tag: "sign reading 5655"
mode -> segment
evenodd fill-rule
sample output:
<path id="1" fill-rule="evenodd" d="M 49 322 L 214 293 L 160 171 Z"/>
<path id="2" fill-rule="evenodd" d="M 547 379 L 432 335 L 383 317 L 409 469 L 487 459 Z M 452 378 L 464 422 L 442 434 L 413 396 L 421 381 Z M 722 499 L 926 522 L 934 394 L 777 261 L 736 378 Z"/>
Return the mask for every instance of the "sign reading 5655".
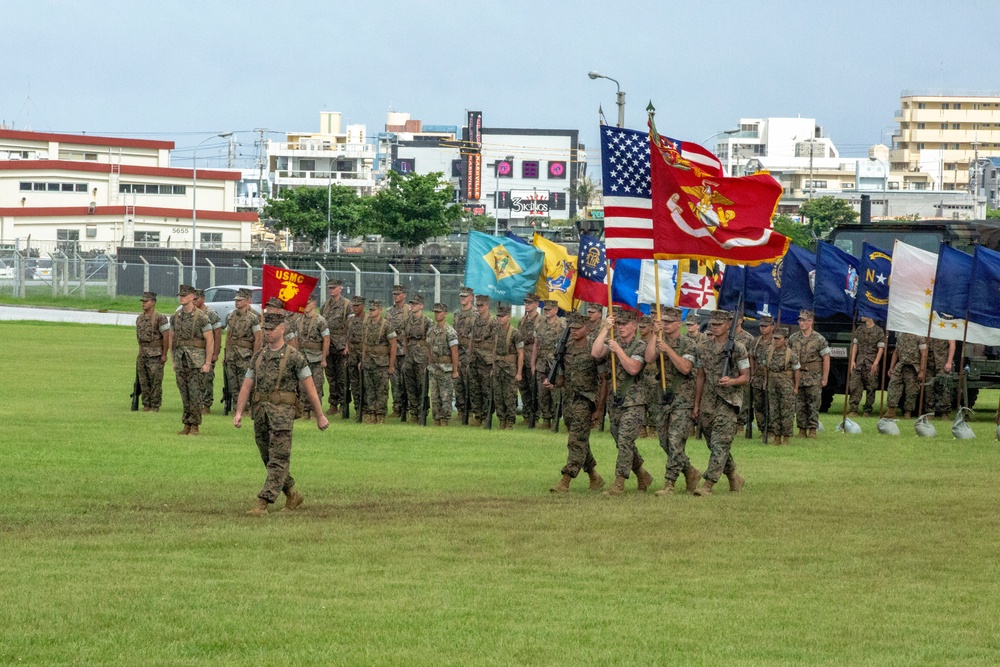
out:
<path id="1" fill-rule="evenodd" d="M 191 232 L 191 228 L 181 227 L 173 227 L 171 231 L 172 234 L 186 234 Z"/>

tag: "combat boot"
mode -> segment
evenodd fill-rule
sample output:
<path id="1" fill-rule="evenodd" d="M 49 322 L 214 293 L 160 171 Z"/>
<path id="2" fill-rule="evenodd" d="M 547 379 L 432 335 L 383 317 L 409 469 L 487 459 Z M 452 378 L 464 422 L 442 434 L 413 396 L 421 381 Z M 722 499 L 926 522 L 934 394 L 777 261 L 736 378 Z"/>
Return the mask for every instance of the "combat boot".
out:
<path id="1" fill-rule="evenodd" d="M 183 429 L 176 434 L 181 435 L 188 435 L 191 431 L 191 426 L 186 424 L 185 424 Z"/>
<path id="2" fill-rule="evenodd" d="M 543 419 L 543 425 L 542 423 L 543 428 L 550 429 L 551 429 L 551 419 Z"/>
<path id="3" fill-rule="evenodd" d="M 385 424 L 385 419 L 386 419 L 385 415 L 376 415 L 375 418 L 375 423 L 378 424 Z"/>
<path id="4" fill-rule="evenodd" d="M 646 471 L 644 467 L 640 467 L 639 471 L 636 472 L 636 476 L 638 484 L 638 489 L 641 493 L 647 491 L 654 481 L 652 475 Z"/>
<path id="5" fill-rule="evenodd" d="M 246 514 L 252 516 L 266 516 L 268 512 L 268 503 L 266 500 L 258 498 L 254 507 L 247 511 Z"/>
<path id="6" fill-rule="evenodd" d="M 808 429 L 807 432 L 807 438 L 812 439 L 816 439 L 817 437 L 817 430 L 815 429 Z"/>
<path id="7" fill-rule="evenodd" d="M 912 411 L 908 410 L 906 410 L 903 417 L 904 419 L 908 419 L 912 418 Z"/>
<path id="8" fill-rule="evenodd" d="M 338 406 L 337 405 L 331 404 L 326 414 L 330 416 L 334 416 L 335 415 L 340 411 Z"/>
<path id="9" fill-rule="evenodd" d="M 564 473 L 560 480 L 557 484 L 550 488 L 550 492 L 555 493 L 567 493 L 570 489 L 570 484 L 573 478 L 568 474 Z"/>
<path id="10" fill-rule="evenodd" d="M 855 410 L 851 410 L 848 414 L 847 416 L 849 417 L 853 417 L 854 418 L 859 417 L 859 413 Z"/>
<path id="11" fill-rule="evenodd" d="M 158 407 L 154 407 L 149 409 L 151 410 L 149 411 L 154 412 L 159 412 L 159 408 Z"/>
<path id="12" fill-rule="evenodd" d="M 143 412 L 149 412 L 153 409 L 148 406 L 144 406 L 142 409 Z"/>
<path id="13" fill-rule="evenodd" d="M 783 445 L 789 445 L 791 444 L 790 439 L 791 441 L 791 436 L 784 436 L 779 440 L 781 440 L 780 444 Z"/>
<path id="14" fill-rule="evenodd" d="M 470 417 L 469 421 L 469 425 L 473 427 L 481 427 L 482 425 L 482 421 L 480 418 L 476 417 Z"/>
<path id="15" fill-rule="evenodd" d="M 884 417 L 888 419 L 897 419 L 897 410 L 895 407 L 891 407 L 886 410 Z"/>
<path id="16" fill-rule="evenodd" d="M 616 476 L 614 483 L 608 490 L 604 491 L 602 495 L 608 497 L 622 495 L 624 492 L 625 478 L 621 476 Z"/>
<path id="17" fill-rule="evenodd" d="M 712 489 L 715 483 L 707 479 L 705 479 L 700 487 L 699 487 L 694 491 L 693 495 L 698 496 L 708 496 L 712 494 Z"/>
<path id="18" fill-rule="evenodd" d="M 694 493 L 697 487 L 701 474 L 694 466 L 689 465 L 685 472 L 686 486 L 685 491 L 688 493 Z"/>
<path id="19" fill-rule="evenodd" d="M 203 415 L 210 414 L 211 414 L 211 408 L 209 407 L 203 407 L 201 412 L 202 412 Z"/>
<path id="20" fill-rule="evenodd" d="M 196 436 L 199 435 L 199 426 L 197 425 L 191 425 L 188 434 L 192 436 Z"/>
<path id="21" fill-rule="evenodd" d="M 441 419 L 439 425 L 442 427 L 448 427 L 449 425 L 449 420 L 447 419 Z"/>
<path id="22" fill-rule="evenodd" d="M 671 480 L 667 479 L 665 482 L 664 488 L 655 492 L 654 495 L 657 496 L 662 496 L 673 495 L 675 490 L 675 480 Z"/>
<path id="23" fill-rule="evenodd" d="M 605 484 L 605 482 L 601 475 L 595 470 L 586 471 L 590 479 L 590 483 L 589 490 L 598 490 L 602 488 Z"/>
<path id="24" fill-rule="evenodd" d="M 283 511 L 287 510 L 291 511 L 297 509 L 304 501 L 304 497 L 293 487 L 286 495 L 286 502 Z"/>
<path id="25" fill-rule="evenodd" d="M 797 437 L 800 438 L 806 438 L 807 436 L 807 429 L 803 428 L 799 428 L 799 431 Z"/>
<path id="26" fill-rule="evenodd" d="M 395 418 L 400 418 L 401 414 L 399 407 L 394 407 L 391 416 Z"/>
<path id="27" fill-rule="evenodd" d="M 743 487 L 745 483 L 745 479 L 736 472 L 735 471 L 728 476 L 730 491 L 733 493 L 738 493 Z"/>

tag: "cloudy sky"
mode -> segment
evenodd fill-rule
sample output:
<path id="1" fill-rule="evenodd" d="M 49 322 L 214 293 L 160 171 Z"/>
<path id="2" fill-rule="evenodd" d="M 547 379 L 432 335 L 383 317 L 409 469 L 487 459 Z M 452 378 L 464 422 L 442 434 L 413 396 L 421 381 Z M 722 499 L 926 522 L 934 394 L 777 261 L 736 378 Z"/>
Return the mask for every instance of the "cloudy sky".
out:
<path id="1" fill-rule="evenodd" d="M 888 141 L 901 90 L 999 91 L 996 2 L 854 1 L 824 3 L 795 1 L 715 2 L 633 1 L 600 4 L 566 0 L 321 2 L 111 1 L 8 0 L 4 3 L 3 74 L 0 78 L 0 121 L 19 129 L 116 134 L 171 139 L 177 143 L 176 166 L 191 160 L 187 148 L 216 132 L 236 131 L 241 155 L 253 156 L 254 127 L 282 132 L 318 129 L 320 110 L 341 111 L 346 122 L 367 123 L 370 133 L 383 128 L 386 110 L 406 111 L 427 123 L 461 125 L 466 109 L 483 110 L 485 127 L 577 128 L 596 162 L 598 105 L 615 122 L 615 84 L 586 77 L 593 68 L 617 79 L 627 94 L 626 126 L 644 128 L 646 103 L 654 101 L 660 131 L 695 142 L 734 125 L 740 117 L 813 116 L 846 156 L 864 155 L 868 145 Z M 213 164 L 211 143 L 203 154 Z"/>

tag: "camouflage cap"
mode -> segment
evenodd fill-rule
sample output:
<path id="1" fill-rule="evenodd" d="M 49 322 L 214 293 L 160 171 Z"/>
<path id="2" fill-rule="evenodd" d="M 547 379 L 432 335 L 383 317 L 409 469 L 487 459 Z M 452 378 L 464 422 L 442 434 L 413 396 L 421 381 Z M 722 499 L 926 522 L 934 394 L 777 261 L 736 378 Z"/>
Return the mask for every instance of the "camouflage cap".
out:
<path id="1" fill-rule="evenodd" d="M 550 299 L 547 299 L 542 302 L 544 308 L 558 308 L 558 301 Z"/>
<path id="2" fill-rule="evenodd" d="M 463 297 L 470 296 L 474 296 L 474 290 L 469 287 L 462 287 L 459 291 L 459 295 Z"/>
<path id="3" fill-rule="evenodd" d="M 788 329 L 785 327 L 776 327 L 772 334 L 773 338 L 783 338 L 781 339 L 787 338 L 788 334 Z"/>
<path id="4" fill-rule="evenodd" d="M 401 285 L 394 285 L 392 289 L 392 294 L 406 294 L 407 290 L 405 286 Z"/>
<path id="5" fill-rule="evenodd" d="M 283 310 L 285 306 L 285 302 L 277 297 L 270 297 L 265 305 L 268 308 L 277 308 Z"/>
<path id="6" fill-rule="evenodd" d="M 319 296 L 317 290 L 313 290 L 307 298 L 307 302 L 312 302 L 318 304 L 319 302 Z"/>
<path id="7" fill-rule="evenodd" d="M 533 304 L 537 304 L 540 300 L 539 294 L 534 293 L 530 293 L 525 296 L 524 301 L 524 305 Z"/>
<path id="8" fill-rule="evenodd" d="M 445 303 L 438 302 L 433 305 L 433 312 L 447 312 L 447 307 Z"/>
<path id="9" fill-rule="evenodd" d="M 285 323 L 285 317 L 284 313 L 269 312 L 264 314 L 264 320 L 262 326 L 263 329 L 273 329 L 280 325 Z"/>
<path id="10" fill-rule="evenodd" d="M 804 310 L 800 310 L 798 318 L 800 320 L 814 320 L 814 311 L 806 309 L 802 309 Z"/>
<path id="11" fill-rule="evenodd" d="M 157 294 L 154 292 L 146 291 L 141 295 L 140 301 L 144 302 L 151 301 L 157 301 Z"/>
<path id="12" fill-rule="evenodd" d="M 334 289 L 332 288 L 343 286 L 343 282 L 342 279 L 337 278 L 333 278 L 328 280 L 328 289 Z"/>
<path id="13" fill-rule="evenodd" d="M 567 318 L 569 328 L 581 328 L 586 326 L 587 320 L 582 314 L 574 312 L 570 314 Z"/>
<path id="14" fill-rule="evenodd" d="M 625 324 L 635 322 L 637 318 L 637 312 L 625 309 L 621 309 L 615 316 L 615 320 L 617 324 Z"/>
<path id="15" fill-rule="evenodd" d="M 682 318 L 682 314 L 680 308 L 671 307 L 661 308 L 661 313 L 660 320 L 668 322 L 679 322 Z"/>
<path id="16" fill-rule="evenodd" d="M 365 306 L 365 298 L 360 295 L 356 295 L 351 298 L 351 305 L 354 306 L 358 305 Z"/>
<path id="17" fill-rule="evenodd" d="M 688 314 L 686 318 L 685 322 L 689 324 L 696 324 L 700 323 L 700 317 L 697 311 L 693 310 L 689 310 Z"/>
<path id="18" fill-rule="evenodd" d="M 596 312 L 601 312 L 603 309 L 603 305 L 596 303 L 587 303 L 587 313 Z"/>
<path id="19" fill-rule="evenodd" d="M 647 315 L 643 315 L 638 318 L 638 323 L 640 327 L 644 327 L 651 326 L 653 321 L 651 316 Z"/>
<path id="20" fill-rule="evenodd" d="M 490 303 L 490 296 L 480 294 L 475 296 L 475 301 L 477 305 L 488 304 Z"/>
<path id="21" fill-rule="evenodd" d="M 251 296 L 251 290 L 246 288 L 240 288 L 237 292 L 234 299 L 241 300 L 250 300 Z"/>
<path id="22" fill-rule="evenodd" d="M 775 322 L 774 317 L 767 315 L 759 316 L 758 323 L 761 326 L 773 326 Z"/>
<path id="23" fill-rule="evenodd" d="M 418 294 L 416 294 L 409 299 L 409 304 L 416 305 L 424 305 L 424 297 Z"/>
<path id="24" fill-rule="evenodd" d="M 711 312 L 710 323 L 714 324 L 723 323 L 729 323 L 733 318 L 733 313 L 723 310 L 715 310 Z"/>
<path id="25" fill-rule="evenodd" d="M 194 287 L 189 285 L 183 284 L 178 287 L 178 296 L 186 296 L 195 294 L 196 291 Z"/>
<path id="26" fill-rule="evenodd" d="M 382 308 L 382 301 L 378 299 L 371 299 L 368 303 L 369 310 L 370 309 Z"/>
<path id="27" fill-rule="evenodd" d="M 500 304 L 497 308 L 497 317 L 511 316 L 511 306 L 508 304 Z"/>

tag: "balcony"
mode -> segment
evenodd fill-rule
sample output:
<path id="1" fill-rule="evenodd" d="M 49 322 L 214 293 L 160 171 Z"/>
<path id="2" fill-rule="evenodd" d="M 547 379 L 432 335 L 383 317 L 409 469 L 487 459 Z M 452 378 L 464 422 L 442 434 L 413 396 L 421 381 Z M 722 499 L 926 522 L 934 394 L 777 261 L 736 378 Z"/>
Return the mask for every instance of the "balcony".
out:
<path id="1" fill-rule="evenodd" d="M 325 187 L 330 183 L 348 186 L 357 189 L 374 188 L 374 179 L 370 168 L 359 172 L 302 171 L 298 170 L 278 170 L 274 172 L 274 184 L 278 186 L 293 187 L 301 186 L 314 187 Z"/>
<path id="2" fill-rule="evenodd" d="M 324 158 L 328 159 L 340 157 L 344 158 L 367 159 L 373 159 L 375 155 L 375 147 L 370 144 L 352 144 L 321 141 L 279 142 L 270 141 L 268 145 L 268 154 L 272 157 Z"/>

